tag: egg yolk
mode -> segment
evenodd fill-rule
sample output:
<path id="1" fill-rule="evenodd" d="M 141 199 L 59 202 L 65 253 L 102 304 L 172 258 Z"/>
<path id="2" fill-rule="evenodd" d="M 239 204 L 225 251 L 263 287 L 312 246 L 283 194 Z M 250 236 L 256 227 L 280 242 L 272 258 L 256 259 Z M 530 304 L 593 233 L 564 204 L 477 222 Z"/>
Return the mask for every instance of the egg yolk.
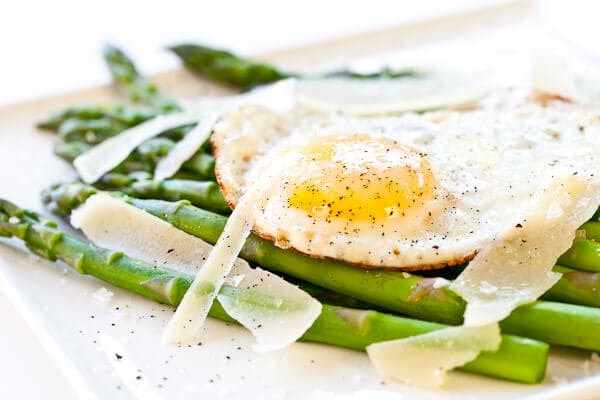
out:
<path id="1" fill-rule="evenodd" d="M 374 223 L 393 218 L 400 218 L 412 213 L 427 212 L 423 210 L 427 204 L 436 198 L 436 179 L 429 163 L 422 155 L 392 139 L 361 134 L 340 134 L 314 138 L 305 146 L 297 150 L 301 152 L 306 174 L 292 190 L 288 200 L 289 206 L 307 212 L 311 217 L 327 219 L 338 218 L 347 221 L 360 222 L 364 221 Z"/>

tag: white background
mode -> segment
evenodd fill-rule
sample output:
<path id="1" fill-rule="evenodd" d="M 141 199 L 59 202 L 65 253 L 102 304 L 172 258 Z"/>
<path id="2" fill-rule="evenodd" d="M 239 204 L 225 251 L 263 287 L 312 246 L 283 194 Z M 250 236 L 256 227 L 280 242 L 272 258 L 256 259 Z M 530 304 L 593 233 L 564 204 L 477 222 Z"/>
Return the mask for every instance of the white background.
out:
<path id="1" fill-rule="evenodd" d="M 27 0 L 15 1 L 1 0 L 0 5 L 0 105 L 107 82 L 108 77 L 100 58 L 99 50 L 104 42 L 111 41 L 123 46 L 139 63 L 144 72 L 152 73 L 176 67 L 176 59 L 164 50 L 166 45 L 182 41 L 199 42 L 230 48 L 248 54 L 370 30 L 492 4 L 499 2 L 477 0 L 459 1 L 423 0 L 416 2 L 374 0 L 355 2 L 340 0 L 329 1 L 308 0 L 293 2 L 259 0 L 249 1 L 171 1 L 167 2 L 106 0 L 93 2 L 68 0 L 38 1 Z M 0 314 L 3 329 L 0 347 L 0 399 L 74 399 L 74 393 L 4 294 L 0 292 Z M 599 28 L 594 27 L 600 14 L 598 3 L 578 1 L 545 3 L 543 12 L 549 25 L 567 39 L 575 42 L 593 57 L 600 57 Z"/>

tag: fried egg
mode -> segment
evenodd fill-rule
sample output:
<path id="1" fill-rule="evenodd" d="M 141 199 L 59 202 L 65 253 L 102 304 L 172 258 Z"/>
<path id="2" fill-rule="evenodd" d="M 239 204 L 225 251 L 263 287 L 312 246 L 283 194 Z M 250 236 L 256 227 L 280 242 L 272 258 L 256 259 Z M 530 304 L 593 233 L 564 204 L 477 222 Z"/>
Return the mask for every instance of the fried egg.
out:
<path id="1" fill-rule="evenodd" d="M 392 117 L 362 117 L 319 111 L 299 106 L 287 113 L 277 113 L 260 106 L 244 106 L 224 117 L 215 127 L 212 139 L 216 158 L 216 174 L 226 200 L 233 208 L 243 193 L 266 176 L 265 168 L 276 172 L 278 181 L 265 196 L 255 217 L 254 232 L 284 248 L 292 248 L 313 257 L 327 257 L 370 268 L 395 268 L 405 270 L 420 270 L 460 264 L 472 259 L 483 246 L 522 221 L 523 211 L 555 177 L 567 174 L 598 175 L 600 167 L 599 155 L 600 115 L 567 107 L 556 108 L 527 105 L 519 109 L 481 110 L 462 112 L 448 111 Z"/>

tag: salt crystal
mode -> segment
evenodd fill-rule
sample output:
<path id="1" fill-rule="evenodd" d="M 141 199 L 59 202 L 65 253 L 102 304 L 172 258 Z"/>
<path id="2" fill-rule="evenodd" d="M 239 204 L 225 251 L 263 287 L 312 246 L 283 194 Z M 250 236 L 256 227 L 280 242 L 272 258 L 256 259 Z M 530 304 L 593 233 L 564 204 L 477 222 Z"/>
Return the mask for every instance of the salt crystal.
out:
<path id="1" fill-rule="evenodd" d="M 410 278 L 411 276 L 411 274 L 406 272 L 402 272 L 402 276 L 405 278 Z"/>
<path id="2" fill-rule="evenodd" d="M 114 294 L 112 291 L 110 291 L 104 287 L 101 287 L 101 288 L 95 291 L 92 295 L 95 300 L 101 303 L 105 303 L 109 302 L 112 298 Z"/>
<path id="3" fill-rule="evenodd" d="M 8 220 L 9 223 L 12 224 L 17 224 L 21 222 L 21 221 L 18 217 L 14 216 L 11 216 Z"/>

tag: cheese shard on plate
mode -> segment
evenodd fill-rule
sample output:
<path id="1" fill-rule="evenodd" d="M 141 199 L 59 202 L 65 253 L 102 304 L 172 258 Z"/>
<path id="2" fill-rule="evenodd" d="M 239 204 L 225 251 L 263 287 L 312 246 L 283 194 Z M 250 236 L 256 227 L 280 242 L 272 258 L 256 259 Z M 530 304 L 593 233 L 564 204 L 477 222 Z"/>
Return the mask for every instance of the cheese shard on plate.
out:
<path id="1" fill-rule="evenodd" d="M 116 251 L 121 251 L 134 258 L 142 260 L 162 268 L 169 268 L 188 275 L 195 275 L 202 266 L 213 247 L 205 242 L 178 229 L 166 222 L 117 198 L 104 193 L 100 193 L 89 198 L 85 204 L 74 212 L 72 216 L 73 225 L 82 229 L 86 236 L 98 245 Z M 257 349 L 262 351 L 279 349 L 293 343 L 309 328 L 320 313 L 321 304 L 299 288 L 276 275 L 257 268 L 251 268 L 246 261 L 236 258 L 231 273 L 217 297 L 227 313 L 251 331 L 257 339 Z M 193 318 L 198 316 L 192 312 Z"/>
<path id="2" fill-rule="evenodd" d="M 165 158 L 161 159 L 157 164 L 153 179 L 160 181 L 175 175 L 183 163 L 192 157 L 209 137 L 213 127 L 220 115 L 219 111 L 213 110 L 207 113 L 199 119 L 198 123 L 183 139 L 178 142 Z"/>
<path id="3" fill-rule="evenodd" d="M 128 157 L 130 153 L 142 143 L 147 140 L 158 135 L 167 130 L 193 123 L 197 121 L 197 116 L 188 112 L 181 112 L 172 114 L 159 116 L 124 131 L 118 135 L 108 139 L 79 156 L 74 161 L 74 165 L 80 177 L 87 183 L 93 183 L 103 175 L 117 166 Z"/>
<path id="4" fill-rule="evenodd" d="M 469 74 L 456 71 L 443 71 L 431 70 L 418 75 L 394 78 L 357 79 L 350 77 L 333 77 L 302 79 L 298 81 L 297 90 L 300 101 L 322 110 L 343 112 L 358 115 L 372 115 L 395 114 L 410 111 L 421 111 L 462 106 L 473 103 L 487 94 L 491 90 L 491 85 L 483 71 Z"/>
<path id="5" fill-rule="evenodd" d="M 375 343 L 367 347 L 367 352 L 377 372 L 383 377 L 417 386 L 439 386 L 444 383 L 447 371 L 465 364 L 475 359 L 481 351 L 494 351 L 499 347 L 501 339 L 498 323 L 477 327 L 467 327 L 463 326 L 446 328 L 433 332 L 402 339 Z"/>
<path id="6" fill-rule="evenodd" d="M 555 178 L 536 195 L 521 220 L 515 221 L 507 232 L 483 248 L 471 263 L 449 287 L 468 302 L 464 317 L 464 324 L 471 326 L 483 325 L 499 321 L 505 318 L 519 305 L 533 302 L 554 285 L 560 278 L 560 274 L 551 271 L 559 256 L 569 249 L 575 237 L 576 230 L 593 215 L 600 201 L 600 182 L 581 175 L 574 175 L 570 173 L 560 178 Z"/>
<path id="7" fill-rule="evenodd" d="M 275 275 L 259 268 L 239 268 L 236 264 L 226 281 L 227 285 L 222 288 L 217 296 L 219 302 L 230 316 L 234 318 L 253 333 L 257 340 L 257 344 L 253 348 L 257 351 L 269 351 L 283 348 L 299 339 L 302 334 L 311 326 L 320 313 L 321 309 L 321 304 L 306 293 Z"/>
<path id="8" fill-rule="evenodd" d="M 185 343 L 196 341 L 210 309 L 225 280 L 232 270 L 235 261 L 246 239 L 250 235 L 252 220 L 253 202 L 251 198 L 247 198 L 244 202 L 240 202 L 229 218 L 217 242 L 207 258 L 202 268 L 198 271 L 192 284 L 184 296 L 175 313 L 166 328 L 164 338 L 166 342 L 175 343 Z"/>

